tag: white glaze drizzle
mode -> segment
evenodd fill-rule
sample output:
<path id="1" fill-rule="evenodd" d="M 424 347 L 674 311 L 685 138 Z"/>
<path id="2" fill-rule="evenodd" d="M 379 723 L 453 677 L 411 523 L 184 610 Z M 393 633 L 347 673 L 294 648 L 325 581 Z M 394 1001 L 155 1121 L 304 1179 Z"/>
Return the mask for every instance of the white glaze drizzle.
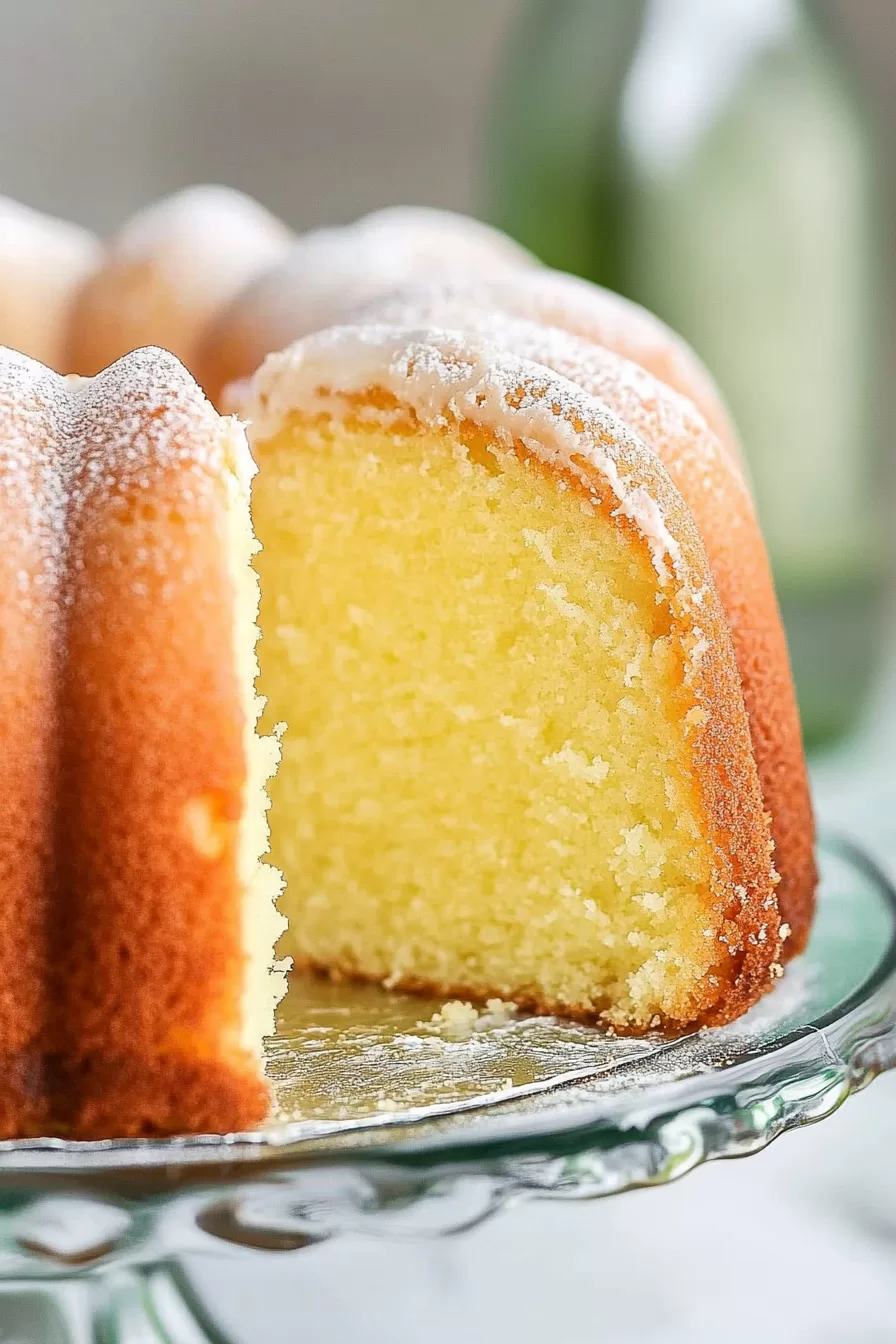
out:
<path id="1" fill-rule="evenodd" d="M 573 383 L 538 364 L 513 356 L 493 342 L 475 335 L 429 328 L 377 326 L 331 328 L 269 357 L 248 386 L 244 413 L 252 423 L 250 439 L 262 441 L 272 438 L 295 410 L 327 409 L 344 415 L 346 399 L 378 386 L 412 409 L 422 422 L 436 426 L 467 420 L 487 428 L 509 447 L 516 439 L 541 462 L 560 465 L 594 491 L 593 470 L 600 474 L 618 502 L 615 512 L 631 520 L 648 544 L 656 571 L 663 583 L 680 567 L 680 545 L 669 529 L 657 500 L 641 485 L 629 485 L 619 469 L 619 462 L 648 454 L 658 470 L 664 470 L 642 442 L 609 408 Z"/>

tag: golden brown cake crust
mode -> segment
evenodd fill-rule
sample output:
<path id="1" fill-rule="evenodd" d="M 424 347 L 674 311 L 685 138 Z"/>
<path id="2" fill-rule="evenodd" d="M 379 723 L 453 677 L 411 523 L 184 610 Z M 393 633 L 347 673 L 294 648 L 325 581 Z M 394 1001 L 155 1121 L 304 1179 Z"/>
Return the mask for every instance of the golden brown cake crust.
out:
<path id="1" fill-rule="evenodd" d="M 39 1130 L 46 1120 L 46 1100 L 41 1086 L 40 1065 L 46 1007 L 48 886 L 53 851 L 58 711 L 55 664 L 58 612 L 53 592 L 51 539 L 41 521 L 54 507 L 53 483 L 47 472 L 45 449 L 53 431 L 52 405 L 58 380 L 48 370 L 17 353 L 0 350 L 0 626 L 4 635 L 0 643 L 0 873 L 3 895 L 0 917 L 0 1135 Z"/>
<path id="2" fill-rule="evenodd" d="M 777 893 L 782 918 L 791 929 L 783 953 L 786 960 L 804 950 L 811 926 L 817 879 L 814 852 L 814 821 L 799 718 L 788 653 L 765 544 L 744 475 L 692 404 L 639 366 L 606 349 L 555 328 L 504 316 L 464 300 L 424 294 L 384 302 L 379 311 L 383 321 L 456 327 L 481 333 L 520 357 L 545 365 L 600 399 L 634 431 L 665 466 L 693 516 L 702 539 L 731 632 L 750 722 L 752 744 L 775 843 L 775 864 L 781 878 Z"/>
<path id="3" fill-rule="evenodd" d="M 239 1034 L 244 968 L 236 848 L 243 807 L 245 711 L 233 664 L 233 595 L 227 559 L 226 511 L 232 437 L 182 367 L 166 352 L 146 349 L 131 355 L 92 381 L 64 380 L 9 352 L 0 353 L 0 411 L 16 430 L 3 440 L 4 534 L 28 537 L 41 558 L 40 581 L 7 593 L 6 629 L 41 632 L 32 686 L 14 683 L 27 708 L 34 693 L 48 706 L 49 742 L 37 732 L 26 779 L 15 756 L 2 755 L 3 816 L 17 820 L 1 841 L 16 906 L 26 908 L 21 928 L 0 926 L 0 986 L 14 985 L 21 1007 L 3 1020 L 0 1053 L 30 1038 L 38 1058 L 33 1080 L 39 1115 L 23 1111 L 2 1080 L 4 1133 L 33 1132 L 43 1124 L 77 1135 L 243 1129 L 265 1116 L 266 1098 L 256 1062 L 241 1049 Z M 39 461 L 44 495 L 13 511 L 8 496 L 30 462 Z M 38 596 L 49 610 L 43 619 L 32 605 Z M 34 817 L 51 821 L 47 841 Z"/>
<path id="4" fill-rule="evenodd" d="M 396 433 L 409 421 L 436 427 L 447 417 L 474 435 L 492 436 L 496 443 L 537 460 L 543 470 L 559 474 L 652 556 L 680 647 L 688 651 L 681 679 L 693 697 L 693 760 L 714 857 L 711 903 L 723 922 L 716 973 L 705 978 L 699 1002 L 691 1001 L 658 1025 L 670 1032 L 734 1019 L 770 987 L 779 974 L 782 940 L 770 835 L 727 618 L 716 593 L 702 540 L 692 515 L 659 459 L 600 403 L 544 367 L 514 357 L 491 343 L 457 332 L 371 327 L 338 329 L 316 336 L 269 360 L 254 379 L 247 412 L 256 423 L 255 441 L 263 460 L 265 444 L 285 423 L 322 414 L 361 424 L 379 421 Z M 467 993 L 467 986 L 424 985 L 410 976 L 396 983 L 441 993 Z M 559 1006 L 522 994 L 520 999 L 541 1012 Z M 340 963 L 327 969 L 352 976 L 358 968 Z M 575 1005 L 563 1004 L 563 1012 L 577 1014 Z"/>
<path id="5" fill-rule="evenodd" d="M 132 1052 L 49 1057 L 45 1065 L 47 1092 L 56 1104 L 49 1114 L 53 1130 L 71 1139 L 95 1139 L 121 1137 L 162 1137 L 178 1134 L 218 1133 L 254 1129 L 269 1109 L 268 1089 L 261 1079 L 223 1068 L 219 1059 L 190 1054 L 163 1056 L 141 1050 L 137 1041 Z"/>

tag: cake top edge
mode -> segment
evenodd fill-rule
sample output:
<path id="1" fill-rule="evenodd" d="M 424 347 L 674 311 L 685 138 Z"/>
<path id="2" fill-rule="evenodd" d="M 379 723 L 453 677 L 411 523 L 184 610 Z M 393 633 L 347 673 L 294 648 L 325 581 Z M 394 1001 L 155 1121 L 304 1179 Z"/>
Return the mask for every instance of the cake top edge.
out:
<path id="1" fill-rule="evenodd" d="M 161 347 L 149 345 L 136 348 L 114 361 L 95 375 L 88 377 L 75 374 L 61 374 L 36 359 L 10 347 L 0 345 L 0 385 L 15 379 L 22 386 L 26 379 L 53 384 L 59 399 L 94 396 L 105 387 L 115 387 L 130 383 L 147 389 L 156 388 L 160 396 L 169 391 L 173 394 L 190 394 L 211 410 L 211 405 L 197 382 L 177 357 Z"/>
<path id="2" fill-rule="evenodd" d="M 379 388 L 413 411 L 421 423 L 435 427 L 467 421 L 481 425 L 509 446 L 518 441 L 535 457 L 580 479 L 593 493 L 595 472 L 606 482 L 617 499 L 619 512 L 629 517 L 648 542 L 656 569 L 662 580 L 678 569 L 682 549 L 668 524 L 664 505 L 674 500 L 679 509 L 685 508 L 664 467 L 636 434 L 602 402 L 547 366 L 519 356 L 484 336 L 447 328 L 375 325 L 332 327 L 270 356 L 246 386 L 240 411 L 250 422 L 251 440 L 270 441 L 298 410 L 344 415 L 351 400 Z M 389 414 L 371 405 L 362 412 L 376 422 Z"/>
<path id="3" fill-rule="evenodd" d="M 641 365 L 614 350 L 555 325 L 494 308 L 474 295 L 441 297 L 414 289 L 367 304 L 351 321 L 405 327 L 431 326 L 472 332 L 495 342 L 518 356 L 554 369 L 587 391 L 613 381 L 624 398 L 661 403 L 667 418 L 674 419 L 680 431 L 718 439 L 695 402 L 660 380 Z"/>
<path id="4" fill-rule="evenodd" d="M 80 443 L 79 456 L 94 459 L 106 480 L 123 484 L 151 466 L 161 469 L 191 464 L 212 472 L 228 471 L 244 491 L 255 470 L 241 422 L 232 417 L 219 415 L 189 372 L 174 355 L 158 347 L 147 346 L 132 351 L 91 378 L 59 374 L 34 359 L 6 347 L 0 347 L 0 417 L 5 437 L 0 467 L 8 473 L 16 461 L 25 461 L 20 445 L 25 441 L 60 445 Z"/>
<path id="5" fill-rule="evenodd" d="M 687 341 L 647 308 L 628 298 L 584 278 L 540 265 L 492 275 L 447 274 L 434 278 L 404 280 L 383 297 L 395 304 L 469 302 L 499 310 L 510 316 L 542 322 L 615 350 L 636 348 L 653 358 L 665 356 L 679 368 L 683 379 L 695 386 L 709 399 L 722 400 L 711 373 Z M 359 304 L 358 317 L 367 316 Z"/>

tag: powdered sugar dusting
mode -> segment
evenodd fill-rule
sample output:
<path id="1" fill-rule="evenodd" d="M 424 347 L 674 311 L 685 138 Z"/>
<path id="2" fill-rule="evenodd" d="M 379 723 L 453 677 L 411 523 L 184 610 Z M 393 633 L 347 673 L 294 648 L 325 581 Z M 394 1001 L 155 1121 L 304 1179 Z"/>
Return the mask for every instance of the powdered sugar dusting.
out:
<path id="1" fill-rule="evenodd" d="M 488 427 L 502 443 L 518 441 L 539 460 L 560 465 L 594 491 L 594 471 L 604 479 L 617 501 L 616 512 L 627 517 L 647 540 L 659 578 L 664 582 L 679 568 L 680 546 L 668 527 L 658 503 L 640 484 L 628 482 L 629 469 L 648 453 L 641 440 L 601 403 L 571 382 L 540 365 L 523 360 L 481 337 L 448 331 L 380 326 L 330 329 L 269 357 L 251 384 L 248 411 L 257 438 L 271 438 L 293 410 L 334 402 L 379 386 L 413 409 L 423 422 L 435 425 L 468 420 Z"/>
<path id="2" fill-rule="evenodd" d="M 0 350 L 0 480 L 5 506 L 0 512 L 0 537 L 9 545 L 27 537 L 40 562 L 23 580 L 50 594 L 58 589 L 64 573 L 70 527 L 89 509 L 117 494 L 149 491 L 161 475 L 176 470 L 184 475 L 183 489 L 203 488 L 211 478 L 230 470 L 245 486 L 253 468 L 246 446 L 218 416 L 178 361 L 169 353 L 149 347 L 126 356 L 94 379 L 65 378 L 15 351 Z"/>
<path id="3" fill-rule="evenodd" d="M 540 267 L 499 274 L 454 276 L 424 284 L 407 283 L 391 295 L 396 302 L 439 304 L 460 302 L 549 325 L 609 348 L 642 366 L 694 401 L 722 440 L 736 452 L 736 438 L 723 407 L 721 396 L 707 370 L 690 347 L 658 318 L 635 303 L 580 278 Z M 359 307 L 350 320 L 370 319 Z"/>
<path id="4" fill-rule="evenodd" d="M 93 379 L 66 379 L 71 416 L 72 437 L 87 489 L 125 492 L 135 488 L 149 488 L 151 477 L 172 469 L 218 475 L 225 466 L 225 440 L 220 429 L 221 421 L 191 376 L 173 355 L 153 347 L 145 347 L 121 359 Z M 249 470 L 247 456 L 238 465 L 242 474 Z"/>
<path id="5" fill-rule="evenodd" d="M 364 309 L 365 321 L 406 326 L 430 325 L 479 333 L 522 358 L 544 365 L 580 386 L 585 392 L 605 402 L 615 414 L 636 431 L 650 450 L 663 443 L 674 445 L 677 462 L 692 472 L 692 479 L 705 478 L 708 465 L 724 455 L 727 471 L 735 474 L 745 492 L 746 486 L 740 466 L 719 440 L 693 402 L 653 376 L 640 365 L 603 346 L 558 328 L 481 307 L 468 298 L 446 298 L 426 292 L 389 297 Z"/>
<path id="6" fill-rule="evenodd" d="M 595 396 L 602 396 L 601 390 L 612 385 L 617 396 L 624 394 L 633 410 L 655 397 L 658 381 L 641 366 L 610 349 L 561 328 L 503 311 L 478 301 L 477 296 L 458 294 L 447 285 L 443 290 L 430 287 L 391 295 L 363 309 L 364 321 L 404 326 L 426 325 L 478 332 L 522 357 L 554 369 Z M 691 401 L 665 386 L 665 400 L 662 410 L 665 424 L 673 435 L 696 428 L 706 431 L 706 421 Z"/>

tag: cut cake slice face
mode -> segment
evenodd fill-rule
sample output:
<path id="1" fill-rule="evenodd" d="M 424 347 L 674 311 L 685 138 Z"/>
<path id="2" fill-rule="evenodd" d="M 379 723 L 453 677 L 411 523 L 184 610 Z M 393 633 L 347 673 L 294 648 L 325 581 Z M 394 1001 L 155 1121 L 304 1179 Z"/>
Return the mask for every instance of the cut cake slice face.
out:
<path id="1" fill-rule="evenodd" d="M 282 766 L 271 787 L 272 854 L 286 879 L 284 948 L 301 964 L 397 986 L 476 998 L 503 997 L 528 1007 L 603 1021 L 621 1031 L 678 1031 L 735 1018 L 780 975 L 782 935 L 770 836 L 730 634 L 694 519 L 661 463 L 608 407 L 540 364 L 514 357 L 488 339 L 453 332 L 374 326 L 330 330 L 269 358 L 252 383 L 246 410 L 259 471 L 252 492 L 262 590 L 259 686 L 267 701 L 264 724 L 286 723 Z"/>
<path id="2" fill-rule="evenodd" d="M 749 486 L 736 456 L 718 439 L 692 402 L 616 352 L 555 327 L 508 316 L 463 297 L 445 297 L 425 289 L 417 295 L 383 301 L 375 320 L 405 326 L 429 325 L 480 333 L 514 354 L 552 369 L 608 405 L 661 461 L 682 496 L 697 525 L 732 637 L 766 811 L 770 814 L 779 882 L 777 897 L 782 916 L 791 931 L 784 948 L 788 959 L 805 948 L 811 926 L 817 881 L 812 805 L 798 709 L 784 629 L 777 602 L 771 567 Z M 604 301 L 599 291 L 595 290 L 598 314 Z M 519 284 L 525 294 L 525 276 Z"/>

